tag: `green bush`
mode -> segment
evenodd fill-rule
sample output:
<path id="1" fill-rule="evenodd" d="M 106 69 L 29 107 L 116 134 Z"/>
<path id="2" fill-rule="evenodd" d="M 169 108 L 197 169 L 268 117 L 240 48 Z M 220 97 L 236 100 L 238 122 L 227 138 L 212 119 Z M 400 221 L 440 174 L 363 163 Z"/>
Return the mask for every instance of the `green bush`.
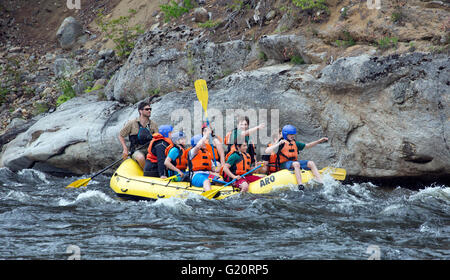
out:
<path id="1" fill-rule="evenodd" d="M 125 58 L 129 56 L 135 45 L 135 41 L 138 36 L 144 32 L 140 25 L 130 26 L 129 21 L 132 16 L 138 12 L 130 8 L 128 16 L 122 16 L 116 19 L 106 20 L 101 10 L 98 12 L 96 22 L 104 33 L 107 38 L 112 40 L 115 44 L 115 48 L 117 51 L 117 55 L 121 58 Z"/>
<path id="2" fill-rule="evenodd" d="M 384 37 L 377 41 L 378 47 L 378 48 L 382 50 L 386 50 L 392 47 L 393 47 L 397 48 L 398 42 L 398 38 L 396 37 Z"/>
<path id="3" fill-rule="evenodd" d="M 292 1 L 295 6 L 299 7 L 303 10 L 328 10 L 328 8 L 326 4 L 326 0 L 292 0 Z"/>
<path id="4" fill-rule="evenodd" d="M 6 96 L 9 91 L 8 88 L 0 87 L 0 105 L 2 105 L 5 101 L 6 103 Z"/>
<path id="5" fill-rule="evenodd" d="M 298 55 L 294 55 L 293 57 L 292 55 L 290 62 L 295 65 L 305 64 L 305 62 L 302 56 Z"/>
<path id="6" fill-rule="evenodd" d="M 70 80 L 64 79 L 63 79 L 59 81 L 58 86 L 62 93 L 58 98 L 56 102 L 56 105 L 59 106 L 65 102 L 75 97 L 76 95 L 75 91 L 73 88 L 73 84 Z"/>
<path id="7" fill-rule="evenodd" d="M 216 21 L 209 20 L 204 23 L 198 23 L 198 26 L 202 28 L 214 28 L 218 26 L 218 25 L 222 23 L 220 20 Z"/>
<path id="8" fill-rule="evenodd" d="M 181 17 L 184 13 L 188 13 L 190 9 L 194 7 L 191 2 L 191 0 L 184 0 L 182 6 L 179 6 L 175 1 L 171 0 L 169 4 L 161 5 L 160 6 L 162 12 L 164 13 L 165 17 L 165 22 L 169 22 L 172 18 L 177 18 Z"/>
<path id="9" fill-rule="evenodd" d="M 348 31 L 343 31 L 341 38 L 343 38 L 335 41 L 336 45 L 339 47 L 343 47 L 348 48 L 346 47 L 354 46 L 356 43 Z"/>

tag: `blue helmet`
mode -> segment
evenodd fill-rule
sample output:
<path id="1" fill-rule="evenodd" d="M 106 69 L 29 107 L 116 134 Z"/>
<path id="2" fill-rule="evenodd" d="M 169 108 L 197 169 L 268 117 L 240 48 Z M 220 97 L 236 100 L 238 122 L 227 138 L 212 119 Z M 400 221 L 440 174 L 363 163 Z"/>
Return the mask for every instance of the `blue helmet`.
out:
<path id="1" fill-rule="evenodd" d="M 292 125 L 285 125 L 282 130 L 282 135 L 285 140 L 287 140 L 287 135 L 291 134 L 295 134 L 297 133 L 296 128 Z"/>
<path id="2" fill-rule="evenodd" d="M 173 127 L 170 125 L 161 125 L 159 128 L 159 133 L 164 137 L 168 137 L 170 132 L 173 131 Z"/>
<path id="3" fill-rule="evenodd" d="M 199 135 L 194 135 L 191 139 L 191 146 L 194 147 L 198 144 L 198 143 L 203 137 L 202 135 L 198 134 Z"/>

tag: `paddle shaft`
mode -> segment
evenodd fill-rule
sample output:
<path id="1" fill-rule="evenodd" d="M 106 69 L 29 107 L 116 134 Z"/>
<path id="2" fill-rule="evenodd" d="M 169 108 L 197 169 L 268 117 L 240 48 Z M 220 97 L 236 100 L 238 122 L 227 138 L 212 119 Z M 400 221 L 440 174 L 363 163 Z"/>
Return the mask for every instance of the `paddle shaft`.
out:
<path id="1" fill-rule="evenodd" d="M 263 166 L 263 164 L 262 164 L 258 166 L 257 166 L 249 171 L 245 173 L 242 175 L 239 176 L 242 178 L 243 178 L 251 173 L 255 171 Z M 226 184 L 225 183 L 224 187 L 229 185 L 235 182 L 237 180 L 236 178 Z"/>
<path id="2" fill-rule="evenodd" d="M 112 167 L 113 166 L 118 163 L 122 161 L 123 159 L 124 158 L 120 158 L 120 159 L 114 162 L 103 169 L 95 174 L 91 177 L 90 178 L 92 179 L 101 174 Z M 140 150 L 141 149 L 150 143 L 148 142 L 144 144 L 137 148 L 136 150 Z M 129 152 L 129 157 L 131 154 L 131 152 Z"/>
<path id="3" fill-rule="evenodd" d="M 215 150 L 212 136 L 210 133 L 209 138 L 212 149 L 213 158 L 214 162 L 214 164 L 217 168 L 217 164 L 215 154 Z M 206 118 L 207 122 L 207 126 L 211 129 L 208 118 Z"/>
<path id="4" fill-rule="evenodd" d="M 124 158 L 120 158 L 120 159 L 114 162 L 103 169 L 92 176 L 90 178 L 92 179 L 96 177 L 112 167 L 113 166 L 122 161 L 123 159 Z"/>

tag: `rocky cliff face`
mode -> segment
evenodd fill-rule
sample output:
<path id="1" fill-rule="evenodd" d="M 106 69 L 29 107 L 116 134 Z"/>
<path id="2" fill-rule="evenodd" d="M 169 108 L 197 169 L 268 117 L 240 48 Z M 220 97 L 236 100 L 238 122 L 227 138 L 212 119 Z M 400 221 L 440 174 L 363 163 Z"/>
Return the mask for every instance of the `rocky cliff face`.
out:
<path id="1" fill-rule="evenodd" d="M 211 83 L 209 91 L 209 104 L 210 118 L 219 135 L 226 132 L 225 120 L 215 121 L 214 114 L 226 116 L 226 111 L 232 109 L 255 110 L 258 114 L 261 109 L 278 109 L 280 127 L 289 122 L 298 128 L 298 141 L 309 142 L 323 136 L 329 136 L 330 142 L 301 153 L 302 158 L 314 160 L 319 166 L 336 165 L 346 168 L 350 175 L 374 177 L 416 176 L 421 175 L 444 175 L 450 173 L 450 151 L 448 142 L 450 131 L 448 110 L 450 86 L 449 60 L 448 56 L 417 53 L 398 56 L 375 57 L 366 55 L 340 59 L 318 72 L 315 65 L 294 66 L 282 64 L 236 73 Z M 10 143 L 3 156 L 3 164 L 13 169 L 29 167 L 38 162 L 73 171 L 88 172 L 101 159 L 113 160 L 120 147 L 115 139 L 119 129 L 136 111 L 117 107 L 118 102 L 77 103 L 74 99 L 56 112 L 40 120 L 25 133 Z M 197 99 L 193 90 L 167 93 L 153 104 L 153 119 L 160 124 L 171 123 L 179 127 L 180 115 L 171 112 L 185 112 L 191 114 L 189 127 L 182 127 L 192 135 L 199 130 L 202 109 L 193 110 Z M 276 125 L 271 124 L 259 139 L 270 135 L 269 129 Z M 85 163 L 74 166 L 73 162 Z"/>

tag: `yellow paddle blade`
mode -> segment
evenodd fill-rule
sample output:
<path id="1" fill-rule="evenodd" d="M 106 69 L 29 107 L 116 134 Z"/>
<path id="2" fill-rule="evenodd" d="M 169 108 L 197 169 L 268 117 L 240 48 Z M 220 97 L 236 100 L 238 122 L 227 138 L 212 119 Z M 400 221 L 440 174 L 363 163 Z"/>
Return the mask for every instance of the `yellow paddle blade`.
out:
<path id="1" fill-rule="evenodd" d="M 208 199 L 213 199 L 216 194 L 225 187 L 221 187 L 221 188 L 210 190 L 202 193 L 201 195 Z"/>
<path id="2" fill-rule="evenodd" d="M 200 80 L 196 80 L 195 83 L 194 83 L 197 96 L 198 99 L 201 104 L 203 109 L 205 113 L 205 117 L 207 117 L 207 113 L 208 97 L 208 91 L 206 81 L 202 79 L 198 79 Z"/>
<path id="3" fill-rule="evenodd" d="M 78 188 L 82 186 L 86 186 L 89 182 L 92 179 L 90 178 L 86 178 L 84 179 L 80 179 L 76 181 L 73 182 L 67 186 L 66 185 L 66 189 L 69 188 Z"/>
<path id="4" fill-rule="evenodd" d="M 344 181 L 346 177 L 346 170 L 342 168 L 326 167 L 318 171 L 322 174 L 330 174 L 333 178 L 337 180 Z"/>

